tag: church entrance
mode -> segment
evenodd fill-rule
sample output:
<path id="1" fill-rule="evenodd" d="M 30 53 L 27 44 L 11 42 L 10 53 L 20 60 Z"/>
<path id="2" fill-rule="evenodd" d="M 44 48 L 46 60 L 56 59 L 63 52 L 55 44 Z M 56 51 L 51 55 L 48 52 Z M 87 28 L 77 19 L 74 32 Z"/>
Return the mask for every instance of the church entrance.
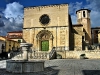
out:
<path id="1" fill-rule="evenodd" d="M 43 40 L 45 41 L 41 41 L 41 50 L 44 51 L 48 51 L 49 49 L 49 41 L 47 40 Z"/>
<path id="2" fill-rule="evenodd" d="M 38 47 L 39 51 L 48 51 L 52 49 L 53 45 L 53 36 L 51 32 L 47 30 L 42 30 L 37 34 L 36 38 L 37 38 Z"/>

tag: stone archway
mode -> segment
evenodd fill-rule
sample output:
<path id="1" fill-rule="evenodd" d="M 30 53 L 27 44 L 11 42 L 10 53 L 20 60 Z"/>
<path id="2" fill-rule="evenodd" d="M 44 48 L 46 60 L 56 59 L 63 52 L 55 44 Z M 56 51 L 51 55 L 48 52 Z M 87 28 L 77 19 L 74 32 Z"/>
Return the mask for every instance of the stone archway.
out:
<path id="1" fill-rule="evenodd" d="M 48 51 L 52 49 L 53 45 L 53 36 L 51 32 L 47 30 L 41 30 L 37 35 L 36 37 L 38 42 L 38 47 L 39 51 Z"/>

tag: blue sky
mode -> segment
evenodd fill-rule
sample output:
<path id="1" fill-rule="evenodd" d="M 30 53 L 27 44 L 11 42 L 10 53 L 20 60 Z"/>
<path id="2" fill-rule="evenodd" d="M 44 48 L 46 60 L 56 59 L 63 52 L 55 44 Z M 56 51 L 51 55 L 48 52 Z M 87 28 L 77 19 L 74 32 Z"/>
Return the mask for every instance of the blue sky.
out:
<path id="1" fill-rule="evenodd" d="M 29 6 L 36 6 L 43 5 L 56 4 L 66 3 L 70 3 L 73 2 L 71 3 L 80 2 L 87 3 L 86 2 L 85 0 L 0 0 L 0 7 L 6 7 L 6 4 L 14 2 L 18 2 L 24 6 L 26 7 Z M 83 1 L 84 1 L 85 2 L 83 2 Z"/>
<path id="2" fill-rule="evenodd" d="M 99 17 L 100 9 L 100 0 L 0 0 L 0 16 L 1 14 L 0 23 L 0 35 L 6 35 L 7 32 L 12 31 L 22 30 L 23 24 L 23 12 L 24 14 L 23 9 L 24 7 L 35 6 L 49 5 L 53 4 L 57 4 L 68 3 L 69 5 L 69 12 L 71 16 L 72 20 L 73 25 L 74 24 L 78 23 L 76 22 L 77 20 L 76 14 L 75 12 L 80 9 L 83 8 L 90 9 L 91 11 L 90 15 L 91 19 L 91 27 L 99 27 L 100 25 L 100 15 Z"/>

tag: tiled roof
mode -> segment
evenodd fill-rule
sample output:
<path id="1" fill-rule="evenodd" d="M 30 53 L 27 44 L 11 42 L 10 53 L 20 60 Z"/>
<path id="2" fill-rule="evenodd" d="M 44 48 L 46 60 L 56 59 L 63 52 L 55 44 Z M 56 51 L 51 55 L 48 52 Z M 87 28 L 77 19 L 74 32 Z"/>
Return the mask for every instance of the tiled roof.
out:
<path id="1" fill-rule="evenodd" d="M 84 26 L 81 24 L 74 24 L 71 26 L 75 27 L 78 26 L 76 27 L 80 26 Z"/>
<path id="2" fill-rule="evenodd" d="M 12 32 L 7 32 L 10 33 L 22 33 L 22 31 L 10 31 Z"/>
<path id="3" fill-rule="evenodd" d="M 79 9 L 81 10 L 77 10 L 76 13 L 79 11 L 84 10 L 86 10 L 90 12 L 92 11 L 88 9 Z"/>
<path id="4" fill-rule="evenodd" d="M 93 27 L 90 29 L 100 29 L 100 27 Z"/>
<path id="5" fill-rule="evenodd" d="M 8 41 L 14 41 L 14 40 L 11 39 L 5 36 L 0 36 L 0 37 L 3 37 L 0 39 L 2 41 L 8 40 Z M 2 38 L 4 38 L 2 39 Z M 16 41 L 15 41 L 16 42 Z"/>

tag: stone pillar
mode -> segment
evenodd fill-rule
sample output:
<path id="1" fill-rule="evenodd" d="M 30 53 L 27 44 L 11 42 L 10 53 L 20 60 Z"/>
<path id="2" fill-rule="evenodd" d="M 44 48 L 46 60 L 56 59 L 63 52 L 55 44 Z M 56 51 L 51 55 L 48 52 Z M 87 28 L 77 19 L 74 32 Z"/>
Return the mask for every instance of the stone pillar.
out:
<path id="1" fill-rule="evenodd" d="M 99 46 L 97 46 L 97 50 L 99 50 Z"/>
<path id="2" fill-rule="evenodd" d="M 39 45 L 40 41 L 38 37 L 37 41 L 37 45 L 36 50 L 39 51 L 40 50 L 40 46 L 39 48 L 40 44 Z"/>
<path id="3" fill-rule="evenodd" d="M 65 46 L 65 50 L 68 51 L 69 51 L 69 47 L 67 46 Z"/>
<path id="4" fill-rule="evenodd" d="M 52 49 L 52 42 L 53 41 L 49 40 L 49 51 L 53 50 Z"/>
<path id="5" fill-rule="evenodd" d="M 23 60 L 28 61 L 28 52 L 30 48 L 31 46 L 32 48 L 32 44 L 26 43 L 22 43 L 21 42 L 20 47 L 22 47 L 23 55 L 22 53 L 23 59 Z"/>
<path id="6" fill-rule="evenodd" d="M 85 51 L 88 51 L 88 46 L 85 46 Z"/>

